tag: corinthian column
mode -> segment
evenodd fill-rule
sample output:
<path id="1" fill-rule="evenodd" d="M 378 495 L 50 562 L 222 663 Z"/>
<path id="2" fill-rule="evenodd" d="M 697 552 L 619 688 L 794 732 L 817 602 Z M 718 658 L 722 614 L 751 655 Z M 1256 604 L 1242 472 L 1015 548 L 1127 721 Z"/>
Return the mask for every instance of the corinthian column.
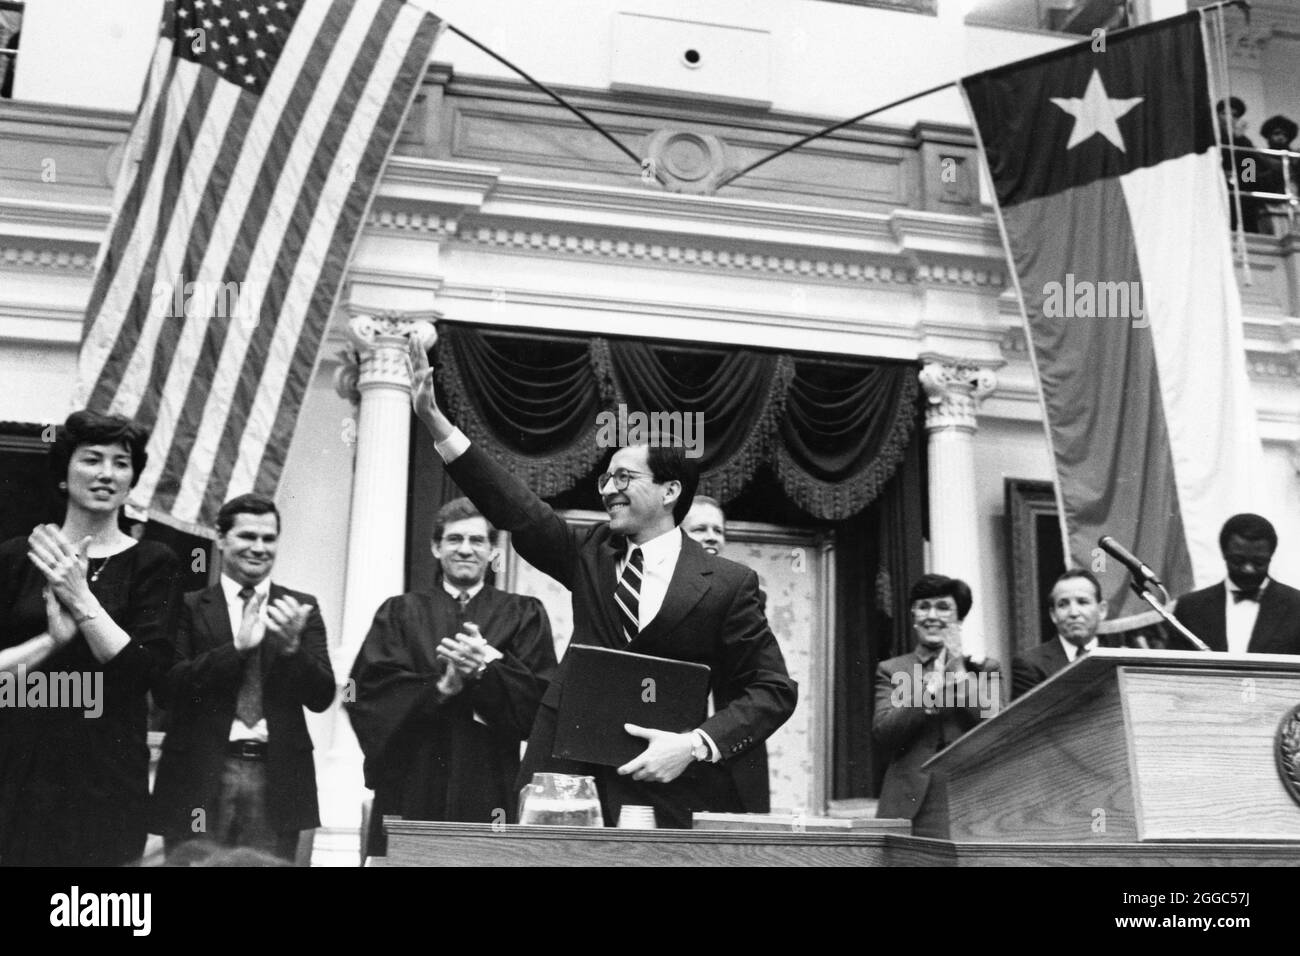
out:
<path id="1" fill-rule="evenodd" d="M 350 513 L 343 615 L 343 631 L 334 664 L 337 675 L 347 674 L 379 604 L 385 599 L 403 591 L 411 411 L 409 396 L 408 342 L 415 337 L 426 350 L 437 339 L 432 321 L 438 313 L 387 312 L 373 315 L 357 314 L 348 322 L 348 336 L 356 350 L 356 362 L 342 365 L 336 377 L 336 390 L 359 405 L 352 495 Z"/>
<path id="2" fill-rule="evenodd" d="M 989 604 L 981 561 L 973 445 L 978 405 L 996 388 L 996 378 L 991 369 L 932 360 L 924 366 L 918 377 L 930 403 L 925 416 L 928 436 L 930 539 L 930 571 L 965 580 L 971 587 L 975 604 L 963 627 L 963 646 L 967 654 L 985 654 L 987 649 L 982 621 Z"/>

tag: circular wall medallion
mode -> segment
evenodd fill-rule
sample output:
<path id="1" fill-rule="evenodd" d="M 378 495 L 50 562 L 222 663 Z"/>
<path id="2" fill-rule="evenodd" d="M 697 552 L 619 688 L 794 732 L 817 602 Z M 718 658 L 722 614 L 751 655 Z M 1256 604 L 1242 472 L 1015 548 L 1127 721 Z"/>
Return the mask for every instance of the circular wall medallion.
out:
<path id="1" fill-rule="evenodd" d="M 1277 731 L 1275 743 L 1275 751 L 1279 774 L 1288 793 L 1296 803 L 1300 805 L 1300 705 L 1296 705 L 1284 716 Z"/>

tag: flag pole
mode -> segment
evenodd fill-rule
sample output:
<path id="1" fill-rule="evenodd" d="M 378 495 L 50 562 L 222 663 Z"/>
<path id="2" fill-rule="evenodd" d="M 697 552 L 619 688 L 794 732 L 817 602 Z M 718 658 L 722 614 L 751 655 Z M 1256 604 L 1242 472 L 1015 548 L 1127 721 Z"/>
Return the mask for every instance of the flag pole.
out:
<path id="1" fill-rule="evenodd" d="M 874 115 L 943 90 L 956 85 L 957 81 L 953 80 L 901 98 L 870 110 L 804 137 L 799 140 L 729 176 L 724 179 L 715 187 L 714 192 L 769 162 L 778 158 L 813 141 L 868 118 Z"/>
<path id="2" fill-rule="evenodd" d="M 721 180 L 714 189 L 714 193 L 738 179 L 777 158 L 818 139 L 877 114 L 957 85 L 958 81 L 953 80 L 907 96 L 870 110 L 809 135 Z M 1199 8 L 1198 11 L 1242 7 L 1248 20 L 1250 15 L 1250 0 L 1219 0 Z M 1132 27 L 1114 31 L 1114 35 L 1122 34 Z M 1084 38 L 1080 43 L 1092 42 Z M 1148 23 L 1135 26 L 1148 26 Z M 1062 52 L 1055 49 L 1052 53 Z"/>

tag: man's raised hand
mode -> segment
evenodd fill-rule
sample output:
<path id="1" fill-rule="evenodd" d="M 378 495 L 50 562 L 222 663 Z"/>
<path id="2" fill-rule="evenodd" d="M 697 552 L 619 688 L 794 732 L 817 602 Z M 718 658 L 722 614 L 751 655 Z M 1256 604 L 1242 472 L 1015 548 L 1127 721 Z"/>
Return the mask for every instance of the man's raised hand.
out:
<path id="1" fill-rule="evenodd" d="M 412 407 L 417 417 L 429 430 L 436 441 L 442 441 L 452 434 L 452 425 L 439 408 L 436 400 L 433 370 L 429 364 L 427 355 L 417 336 L 412 336 L 408 343 L 408 356 L 410 368 L 410 388 Z"/>

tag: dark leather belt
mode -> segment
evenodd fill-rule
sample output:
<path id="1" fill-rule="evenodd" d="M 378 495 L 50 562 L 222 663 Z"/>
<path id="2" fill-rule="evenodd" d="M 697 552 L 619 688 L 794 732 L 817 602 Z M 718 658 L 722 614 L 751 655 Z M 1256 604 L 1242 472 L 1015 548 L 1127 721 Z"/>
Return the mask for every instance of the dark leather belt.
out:
<path id="1" fill-rule="evenodd" d="M 266 760 L 268 745 L 263 742 L 251 740 L 228 741 L 226 754 L 230 756 L 248 760 Z"/>

